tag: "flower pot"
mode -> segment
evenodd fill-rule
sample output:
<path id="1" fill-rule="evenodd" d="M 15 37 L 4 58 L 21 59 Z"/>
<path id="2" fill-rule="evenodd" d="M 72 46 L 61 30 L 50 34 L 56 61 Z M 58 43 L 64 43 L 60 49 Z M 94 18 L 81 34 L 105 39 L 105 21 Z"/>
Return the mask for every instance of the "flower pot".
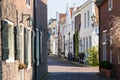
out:
<path id="1" fill-rule="evenodd" d="M 105 69 L 101 68 L 101 73 L 104 77 L 105 73 Z"/>
<path id="2" fill-rule="evenodd" d="M 110 78 L 112 73 L 111 70 L 107 70 L 106 68 L 105 73 L 105 77 Z"/>

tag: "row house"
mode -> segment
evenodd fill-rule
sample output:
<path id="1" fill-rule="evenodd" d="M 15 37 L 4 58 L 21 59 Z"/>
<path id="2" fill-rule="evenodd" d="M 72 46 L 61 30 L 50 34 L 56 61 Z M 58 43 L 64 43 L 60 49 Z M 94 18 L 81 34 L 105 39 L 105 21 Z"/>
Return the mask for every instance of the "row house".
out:
<path id="1" fill-rule="evenodd" d="M 68 53 L 73 53 L 73 38 L 72 40 L 73 36 L 73 31 L 72 26 L 73 28 L 72 23 L 72 16 L 73 8 L 70 8 L 68 4 L 66 7 L 66 20 L 65 33 L 64 32 L 65 38 L 65 57 L 69 58 L 68 57 Z"/>
<path id="2" fill-rule="evenodd" d="M 63 14 L 63 17 L 60 13 L 61 17 L 59 21 L 60 29 L 60 43 L 61 53 L 63 53 L 64 55 L 65 51 L 65 29 L 66 23 L 65 25 L 66 21 L 66 14 Z"/>
<path id="3" fill-rule="evenodd" d="M 48 27 L 50 36 L 49 41 L 49 49 L 51 54 L 56 55 L 57 55 L 55 51 L 55 44 L 56 46 L 55 41 L 55 31 L 56 23 L 56 19 L 52 19 L 52 17 L 49 21 L 49 23 Z"/>
<path id="4" fill-rule="evenodd" d="M 82 53 L 84 52 L 85 54 L 86 59 L 85 57 L 86 60 L 88 56 L 87 48 L 88 49 L 92 47 L 97 46 L 98 46 L 98 19 L 97 8 L 94 2 L 96 1 L 94 0 L 89 0 L 87 1 L 82 5 L 78 8 L 77 9 L 77 10 L 73 12 L 75 24 L 75 30 L 79 30 L 79 46 L 78 44 L 79 48 L 79 51 L 77 52 Z M 93 20 L 94 17 L 94 22 Z"/>
<path id="5" fill-rule="evenodd" d="M 47 37 L 43 37 L 43 36 L 47 36 L 47 7 L 46 0 L 40 1 L 36 4 L 41 6 L 34 7 L 36 6 L 32 3 L 37 3 L 32 0 L 18 0 L 20 1 L 14 0 L 0 0 L 0 26 L 1 30 L 0 37 L 0 80 L 35 80 L 39 79 L 40 74 L 42 74 L 43 72 L 47 72 L 47 52 L 46 48 L 47 44 L 46 43 Z M 35 15 L 40 15 L 38 16 L 35 24 L 41 28 L 41 26 L 40 24 L 36 24 L 43 21 L 43 27 L 40 35 L 39 31 L 40 32 L 39 30 L 35 31 L 38 33 L 34 33 L 33 28 L 35 27 L 32 25 L 33 17 L 34 19 L 33 13 L 35 13 L 33 8 L 36 8 L 36 11 L 40 9 L 45 10 L 42 14 L 41 11 L 37 11 L 39 12 Z M 41 40 L 41 43 L 42 44 L 34 46 L 35 45 L 34 42 L 35 42 L 34 37 L 36 37 L 37 35 L 36 42 L 39 44 Z M 38 48 L 40 48 L 40 50 L 38 53 Z M 41 45 L 41 49 L 39 46 Z M 44 51 L 44 52 L 42 51 L 43 49 Z M 36 54 L 36 56 L 33 55 Z M 45 17 L 42 16 L 44 15 Z M 46 46 L 42 46 L 45 45 L 46 45 Z M 39 14 L 40 12 L 41 14 Z M 42 34 L 42 38 L 41 36 Z M 38 72 L 39 74 L 37 74 Z"/>
<path id="6" fill-rule="evenodd" d="M 61 52 L 62 48 L 62 37 L 63 39 L 62 29 L 64 26 L 63 27 L 62 22 L 64 22 L 66 15 L 65 13 L 59 13 L 59 15 L 58 19 L 59 17 L 58 22 L 58 56 L 60 56 L 62 51 Z"/>
<path id="7" fill-rule="evenodd" d="M 99 9 L 99 17 L 100 21 L 99 22 L 100 26 L 99 30 L 100 28 L 99 32 L 100 30 L 99 44 L 100 46 L 99 51 L 100 61 L 108 61 L 113 64 L 114 68 L 115 69 L 111 72 L 114 73 L 115 77 L 116 80 L 119 80 L 120 78 L 120 68 L 119 70 L 120 64 L 120 45 L 119 47 L 120 41 L 120 37 L 119 39 L 120 33 L 119 35 L 120 26 L 119 28 L 120 24 L 119 25 L 120 21 L 120 6 L 119 8 L 120 1 L 118 0 L 97 0 L 96 3 Z"/>

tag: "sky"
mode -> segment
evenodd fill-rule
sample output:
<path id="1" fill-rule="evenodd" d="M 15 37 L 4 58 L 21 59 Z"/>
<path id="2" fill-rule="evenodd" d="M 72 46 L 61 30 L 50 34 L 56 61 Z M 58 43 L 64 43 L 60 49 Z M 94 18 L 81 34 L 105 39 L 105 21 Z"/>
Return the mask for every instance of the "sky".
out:
<path id="1" fill-rule="evenodd" d="M 75 6 L 79 6 L 88 0 L 48 0 L 48 20 L 51 18 L 56 18 L 56 12 L 62 13 L 66 13 L 66 4 L 69 3 L 67 4 L 71 7 L 73 7 L 74 2 L 75 4 Z"/>

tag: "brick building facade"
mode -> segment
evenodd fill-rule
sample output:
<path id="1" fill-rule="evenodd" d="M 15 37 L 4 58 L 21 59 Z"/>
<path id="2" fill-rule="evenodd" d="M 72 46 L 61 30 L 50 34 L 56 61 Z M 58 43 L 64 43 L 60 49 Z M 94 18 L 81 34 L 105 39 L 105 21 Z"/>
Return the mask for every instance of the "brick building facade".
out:
<path id="1" fill-rule="evenodd" d="M 47 24 L 47 4 L 43 2 L 47 2 L 47 0 L 40 0 L 39 3 L 37 1 L 38 8 L 41 8 L 35 10 L 45 10 L 43 11 L 39 11 L 40 13 L 36 23 L 40 23 L 41 22 L 43 24 L 35 24 L 41 29 L 42 36 L 41 38 L 40 36 L 41 34 L 39 33 L 39 38 L 40 39 L 42 44 L 38 45 L 36 46 L 38 47 L 34 47 L 34 36 L 32 28 L 33 30 L 33 25 L 29 25 L 28 23 L 33 16 L 33 1 L 35 0 L 0 0 L 0 26 L 1 30 L 0 35 L 0 80 L 35 80 L 34 78 L 35 78 L 35 74 L 40 73 L 40 74 L 36 75 L 37 76 L 36 80 L 39 78 L 38 76 L 43 73 L 43 72 L 47 72 L 47 54 L 46 50 L 47 46 L 47 30 L 46 32 Z M 37 48 L 41 45 L 41 50 L 40 48 L 42 55 L 42 59 L 39 57 L 40 60 L 43 60 L 41 64 L 38 61 L 37 66 L 36 73 L 34 73 L 34 51 L 35 49 L 37 53 Z M 20 64 L 22 64 L 24 68 L 25 69 L 20 68 Z M 39 50 L 38 54 L 36 53 L 37 55 L 40 55 Z M 37 36 L 37 32 L 36 34 L 35 36 Z M 38 59 L 38 58 L 36 55 L 37 59 Z M 42 29 L 41 27 L 42 25 Z"/>
<path id="2" fill-rule="evenodd" d="M 37 67 L 36 72 L 37 80 L 40 78 L 38 77 L 44 73 L 47 73 L 47 0 L 37 0 L 36 15 L 36 28 L 38 29 L 39 39 L 38 37 L 37 42 L 36 46 L 37 45 L 39 41 L 39 45 L 37 46 L 38 50 L 37 49 L 38 53 L 35 54 L 39 54 L 35 56 L 38 57 L 39 55 L 39 66 L 37 63 L 36 69 Z M 36 34 L 37 36 L 37 33 Z"/>
<path id="3" fill-rule="evenodd" d="M 100 45 L 99 50 L 100 48 L 100 61 L 102 61 L 106 60 L 113 64 L 114 68 L 113 72 L 115 76 L 116 80 L 119 80 L 120 78 L 120 68 L 119 70 L 120 64 L 120 45 L 119 47 L 120 41 L 120 37 L 119 39 L 120 33 L 119 35 L 120 26 L 119 28 L 120 24 L 119 25 L 120 21 L 120 6 L 119 8 L 120 1 L 118 0 L 97 0 L 97 2 L 96 3 L 99 8 L 99 15 L 100 23 L 99 21 L 100 27 L 100 39 L 99 41 Z"/>

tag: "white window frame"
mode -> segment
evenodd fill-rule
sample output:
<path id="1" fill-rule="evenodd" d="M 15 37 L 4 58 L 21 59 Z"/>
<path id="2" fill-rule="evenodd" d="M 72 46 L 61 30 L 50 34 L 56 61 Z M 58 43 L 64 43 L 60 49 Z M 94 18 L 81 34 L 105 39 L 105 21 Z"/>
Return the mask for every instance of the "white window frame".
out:
<path id="1" fill-rule="evenodd" d="M 110 12 L 113 8 L 113 0 L 109 0 L 108 7 Z"/>
<path id="2" fill-rule="evenodd" d="M 20 37 L 21 42 L 20 45 L 20 51 L 21 49 L 20 53 L 21 51 L 20 56 L 20 60 L 23 64 L 24 62 L 24 24 L 22 23 L 19 24 Z"/>
<path id="3" fill-rule="evenodd" d="M 11 34 L 11 37 L 10 35 L 9 32 L 8 32 L 8 46 L 10 51 L 9 51 L 9 58 L 7 59 L 6 62 L 10 63 L 9 62 L 14 62 L 15 55 L 14 55 L 14 23 L 6 19 L 4 20 L 8 22 L 8 25 L 11 25 L 11 30 L 12 30 L 12 32 L 10 32 L 10 33 L 13 33 Z M 10 28 L 8 29 L 8 31 L 10 30 Z M 9 40 L 9 39 L 12 39 L 12 40 Z M 10 37 L 9 36 L 10 36 Z M 12 57 L 11 57 L 12 56 Z"/>
<path id="4" fill-rule="evenodd" d="M 103 38 L 102 43 L 102 51 L 103 55 L 102 53 L 103 60 L 104 62 L 107 58 L 106 59 L 107 55 L 106 53 L 107 53 L 106 47 L 106 36 L 107 30 L 103 30 L 102 40 Z M 105 39 L 103 39 L 104 37 Z"/>

